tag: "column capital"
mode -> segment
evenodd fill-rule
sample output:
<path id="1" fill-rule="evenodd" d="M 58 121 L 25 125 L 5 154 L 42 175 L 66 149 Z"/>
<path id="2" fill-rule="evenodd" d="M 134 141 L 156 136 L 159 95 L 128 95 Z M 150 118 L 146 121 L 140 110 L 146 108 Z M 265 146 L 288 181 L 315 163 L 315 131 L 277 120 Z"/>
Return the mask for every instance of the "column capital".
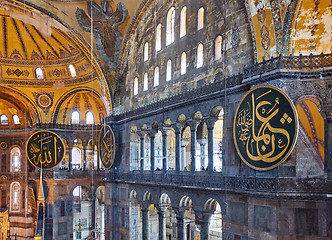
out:
<path id="1" fill-rule="evenodd" d="M 175 122 L 177 123 L 173 123 L 172 126 L 173 130 L 174 128 L 175 133 L 180 133 L 182 130 L 185 124 L 183 123 Z"/>
<path id="2" fill-rule="evenodd" d="M 140 139 L 144 139 L 146 134 L 146 131 L 144 130 L 140 130 L 136 132 L 140 138 Z"/>
<path id="3" fill-rule="evenodd" d="M 217 120 L 218 122 L 218 117 L 209 117 L 205 119 L 204 120 L 206 124 L 208 129 L 213 129 L 216 122 Z"/>
<path id="4" fill-rule="evenodd" d="M 155 136 L 158 131 L 158 129 L 152 128 L 153 129 L 149 129 L 147 132 L 151 138 L 154 137 L 155 137 Z"/>
<path id="5" fill-rule="evenodd" d="M 191 130 L 192 132 L 197 130 L 198 125 L 200 124 L 201 120 L 189 119 L 191 120 L 187 120 L 187 124 L 188 124 L 190 128 L 190 132 Z"/>

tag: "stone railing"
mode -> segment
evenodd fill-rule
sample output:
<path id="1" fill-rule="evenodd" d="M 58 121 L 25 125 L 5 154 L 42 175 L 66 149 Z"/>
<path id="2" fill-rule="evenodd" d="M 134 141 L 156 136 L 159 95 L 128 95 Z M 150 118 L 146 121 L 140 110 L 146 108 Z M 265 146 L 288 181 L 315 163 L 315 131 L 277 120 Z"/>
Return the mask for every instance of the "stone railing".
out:
<path id="1" fill-rule="evenodd" d="M 135 172 L 127 172 L 123 173 L 115 172 L 111 172 L 108 179 L 112 182 L 121 182 L 158 185 L 173 185 L 179 187 L 188 187 L 209 188 L 219 190 L 242 192 L 260 192 L 277 194 L 288 193 L 296 193 L 327 194 L 332 193 L 332 181 L 324 178 L 275 178 L 247 177 L 234 177 L 224 176 L 220 173 L 215 173 L 209 176 L 207 172 L 196 172 L 194 175 L 189 172 L 182 172 L 178 174 L 171 172 L 164 173 L 160 172 L 144 172 L 144 173 L 133 171 Z"/>
<path id="2" fill-rule="evenodd" d="M 31 128 L 40 129 L 49 129 L 68 130 L 87 130 L 89 131 L 94 130 L 98 131 L 101 129 L 101 125 L 96 125 L 92 124 L 90 125 L 72 124 L 68 124 L 42 123 L 37 123 Z"/>
<path id="3" fill-rule="evenodd" d="M 332 54 L 327 54 L 313 55 L 311 54 L 307 56 L 300 55 L 298 56 L 285 56 L 279 55 L 279 57 L 272 58 L 269 60 L 264 60 L 261 62 L 244 68 L 242 73 L 243 79 L 249 78 L 269 72 L 278 69 L 286 69 L 301 70 L 316 69 L 328 67 L 332 67 Z"/>
<path id="4" fill-rule="evenodd" d="M 92 178 L 93 177 L 94 179 L 99 181 L 106 180 L 107 173 L 105 171 L 101 170 L 92 170 L 87 171 L 73 170 L 74 171 L 70 172 L 67 170 L 56 171 L 50 170 L 52 171 L 43 171 L 43 179 L 53 179 L 57 180 L 68 179 Z M 37 172 L 30 172 L 28 173 L 29 179 L 39 179 L 41 173 Z"/>

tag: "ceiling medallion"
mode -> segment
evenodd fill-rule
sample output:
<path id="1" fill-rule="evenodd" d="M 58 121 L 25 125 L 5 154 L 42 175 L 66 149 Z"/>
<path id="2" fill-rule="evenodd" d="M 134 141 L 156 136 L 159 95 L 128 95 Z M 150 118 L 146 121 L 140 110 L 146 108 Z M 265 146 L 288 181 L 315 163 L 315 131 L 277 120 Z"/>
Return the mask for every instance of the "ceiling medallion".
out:
<path id="1" fill-rule="evenodd" d="M 233 133 L 235 146 L 238 153 L 242 160 L 250 167 L 256 170 L 263 171 L 272 169 L 283 163 L 291 153 L 294 147 L 297 138 L 298 130 L 298 120 L 297 113 L 293 104 L 287 95 L 278 88 L 266 85 L 262 85 L 254 88 L 247 92 L 241 101 L 237 109 L 234 119 Z"/>
<path id="2" fill-rule="evenodd" d="M 33 93 L 34 96 L 37 104 L 41 109 L 47 110 L 51 108 L 53 104 L 53 93 L 43 92 L 39 92 L 41 93 Z"/>
<path id="3" fill-rule="evenodd" d="M 5 142 L 1 142 L 0 144 L 0 148 L 3 149 L 7 149 L 7 143 Z"/>

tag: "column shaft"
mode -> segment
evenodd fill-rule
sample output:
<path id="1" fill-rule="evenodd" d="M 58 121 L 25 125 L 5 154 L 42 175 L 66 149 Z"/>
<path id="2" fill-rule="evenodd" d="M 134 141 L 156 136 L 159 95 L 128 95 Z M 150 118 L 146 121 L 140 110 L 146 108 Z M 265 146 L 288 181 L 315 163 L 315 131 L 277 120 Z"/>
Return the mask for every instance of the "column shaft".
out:
<path id="1" fill-rule="evenodd" d="M 142 236 L 143 240 L 150 240 L 150 236 L 149 219 L 149 210 L 147 209 L 142 209 Z"/>
<path id="2" fill-rule="evenodd" d="M 195 129 L 191 129 L 191 166 L 190 170 L 193 174 L 196 170 L 196 127 Z"/>
<path id="3" fill-rule="evenodd" d="M 68 152 L 69 151 L 68 153 L 69 157 L 68 168 L 69 172 L 72 172 L 73 168 L 72 170 L 72 148 L 69 148 Z"/>
<path id="4" fill-rule="evenodd" d="M 177 213 L 176 217 L 177 219 L 177 240 L 186 240 L 186 233 L 185 224 L 184 213 Z"/>
<path id="5" fill-rule="evenodd" d="M 179 173 L 181 170 L 180 161 L 181 163 L 181 133 L 180 131 L 176 131 L 175 134 L 175 153 L 176 169 L 176 173 Z"/>
<path id="6" fill-rule="evenodd" d="M 144 170 L 144 157 L 145 153 L 144 148 L 144 142 L 145 138 L 143 137 L 141 137 L 140 140 L 140 171 L 143 172 Z"/>
<path id="7" fill-rule="evenodd" d="M 167 132 L 165 132 L 167 131 L 163 132 L 162 137 L 162 146 L 163 162 L 162 161 L 163 168 L 163 172 L 166 172 L 167 168 Z"/>
<path id="8" fill-rule="evenodd" d="M 208 173 L 211 174 L 213 173 L 214 163 L 214 143 L 213 128 L 208 128 Z"/>
<path id="9" fill-rule="evenodd" d="M 151 163 L 150 168 L 151 172 L 154 172 L 155 168 L 155 135 L 153 134 L 151 134 L 150 139 L 150 165 Z"/>
<path id="10" fill-rule="evenodd" d="M 159 240 L 166 240 L 166 223 L 165 212 L 163 211 L 158 211 L 159 221 Z"/>

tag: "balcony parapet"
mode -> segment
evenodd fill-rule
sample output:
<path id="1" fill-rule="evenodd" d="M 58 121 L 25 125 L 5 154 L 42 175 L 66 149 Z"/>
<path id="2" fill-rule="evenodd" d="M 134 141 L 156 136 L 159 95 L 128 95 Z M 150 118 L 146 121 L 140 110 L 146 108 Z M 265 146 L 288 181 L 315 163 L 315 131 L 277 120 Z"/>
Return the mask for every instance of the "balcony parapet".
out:
<path id="1" fill-rule="evenodd" d="M 146 172 L 142 173 L 137 171 L 132 172 L 110 172 L 110 182 L 115 182 L 132 183 L 146 185 L 146 184 L 166 186 L 169 185 L 173 185 L 180 188 L 193 187 L 230 192 L 247 193 L 262 193 L 278 195 L 288 194 L 318 194 L 326 197 L 330 194 L 332 194 L 332 181 L 325 178 L 281 178 L 241 177 L 243 176 L 236 177 L 224 176 L 220 173 L 215 173 L 210 175 L 206 172 L 196 172 L 194 175 L 189 172 L 182 172 L 178 174 L 172 172 L 168 172 L 165 174 L 161 172 Z"/>
<path id="2" fill-rule="evenodd" d="M 298 56 L 285 56 L 279 55 L 278 57 L 272 58 L 269 60 L 263 60 L 262 62 L 243 68 L 242 75 L 243 79 L 251 78 L 260 75 L 279 69 L 292 70 L 305 70 L 322 69 L 328 67 L 332 67 L 332 54 L 323 54 L 318 55 L 314 55 L 312 54 L 305 56 L 301 54 Z"/>

